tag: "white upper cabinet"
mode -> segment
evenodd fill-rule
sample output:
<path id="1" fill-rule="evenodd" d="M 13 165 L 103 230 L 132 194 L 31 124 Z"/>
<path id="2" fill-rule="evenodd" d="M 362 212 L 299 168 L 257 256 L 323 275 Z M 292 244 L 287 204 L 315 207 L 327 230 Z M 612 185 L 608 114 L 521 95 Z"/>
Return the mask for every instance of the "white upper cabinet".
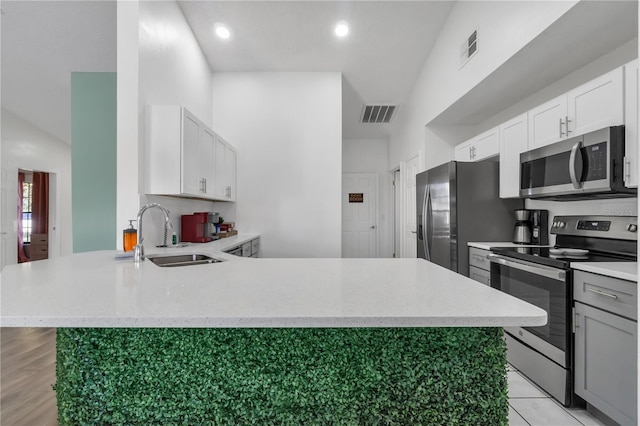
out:
<path id="1" fill-rule="evenodd" d="M 216 159 L 215 144 L 216 136 L 214 132 L 205 126 L 203 124 L 200 128 L 199 141 L 199 147 L 198 151 L 199 157 L 197 163 L 192 164 L 199 164 L 196 169 L 199 173 L 199 192 L 196 193 L 207 198 L 215 198 L 215 165 Z"/>
<path id="2" fill-rule="evenodd" d="M 625 105 L 624 109 L 625 115 L 625 149 L 624 180 L 627 187 L 638 187 L 638 115 L 639 111 L 638 107 L 639 103 L 638 99 L 639 81 L 638 61 L 637 59 L 624 66 L 625 84 L 624 92 L 625 94 Z"/>
<path id="3" fill-rule="evenodd" d="M 216 195 L 217 199 L 225 199 L 231 201 L 235 201 L 236 197 L 236 153 L 234 148 L 219 136 L 216 136 L 216 165 L 215 169 Z"/>
<path id="4" fill-rule="evenodd" d="M 166 115 L 173 115 L 172 120 L 174 122 L 167 126 L 173 129 L 176 124 L 176 116 L 182 121 L 181 156 L 175 158 L 176 162 L 179 157 L 181 159 L 180 170 L 183 172 L 179 179 L 180 185 L 180 193 L 185 194 L 198 195 L 203 186 L 201 185 L 202 179 L 198 165 L 200 156 L 199 152 L 200 146 L 200 124 L 197 118 L 185 109 L 178 111 L 162 111 L 157 107 L 153 107 L 151 126 L 149 130 L 154 132 L 153 136 L 158 143 L 152 143 L 148 153 L 148 159 L 153 160 L 148 164 L 147 169 L 154 172 L 149 181 L 150 184 L 159 183 L 155 175 L 161 173 L 155 165 L 156 158 L 161 152 L 152 148 L 159 148 L 158 136 L 156 133 L 161 129 L 153 129 L 158 127 L 158 121 Z M 167 185 L 157 185 L 157 189 L 161 189 L 163 186 L 172 193 L 174 188 Z M 162 143 L 165 150 L 169 147 L 165 146 L 172 143 L 168 140 L 166 145 L 163 140 Z M 173 132 L 167 133 L 167 138 L 173 138 Z M 176 170 L 172 170 L 172 174 L 179 172 Z M 166 171 L 170 166 L 165 166 Z M 169 168 L 175 169 L 175 165 Z M 161 183 L 165 183 L 163 178 Z M 172 151 L 176 149 L 173 147 Z"/>
<path id="5" fill-rule="evenodd" d="M 528 136 L 527 125 L 528 127 L 527 112 L 504 123 L 499 126 L 500 152 L 500 198 L 518 198 L 520 187 L 520 154 L 528 150 Z"/>
<path id="6" fill-rule="evenodd" d="M 569 122 L 567 127 L 568 137 L 580 135 L 609 126 L 622 125 L 624 121 L 624 90 L 623 69 L 620 67 L 587 83 L 582 85 L 568 93 L 568 116 Z"/>
<path id="7" fill-rule="evenodd" d="M 529 149 L 535 149 L 571 137 L 609 126 L 620 125 L 624 123 L 624 81 L 622 68 L 618 68 L 576 88 L 529 111 Z"/>
<path id="8" fill-rule="evenodd" d="M 482 160 L 499 154 L 499 135 L 498 126 L 456 146 L 454 152 L 454 157 L 456 161 L 467 162 L 472 162 Z"/>
<path id="9" fill-rule="evenodd" d="M 563 121 L 565 118 L 567 110 L 567 98 L 566 94 L 549 101 L 530 110 L 528 114 L 528 121 L 529 145 L 531 149 L 544 146 L 559 141 L 565 137 L 565 131 L 563 127 Z"/>
<path id="10" fill-rule="evenodd" d="M 172 105 L 147 106 L 146 116 L 145 189 L 146 194 L 169 195 L 231 201 L 235 200 L 235 193 L 233 197 L 218 193 L 219 185 L 229 185 L 227 175 L 224 176 L 223 183 L 217 182 L 218 174 L 216 167 L 218 162 L 217 155 L 217 147 L 218 135 L 184 107 Z M 224 172 L 233 166 L 235 183 L 235 151 L 233 156 L 225 156 L 223 151 L 222 160 Z M 233 165 L 226 164 L 227 160 L 233 158 Z M 225 146 L 230 146 L 225 142 Z"/>

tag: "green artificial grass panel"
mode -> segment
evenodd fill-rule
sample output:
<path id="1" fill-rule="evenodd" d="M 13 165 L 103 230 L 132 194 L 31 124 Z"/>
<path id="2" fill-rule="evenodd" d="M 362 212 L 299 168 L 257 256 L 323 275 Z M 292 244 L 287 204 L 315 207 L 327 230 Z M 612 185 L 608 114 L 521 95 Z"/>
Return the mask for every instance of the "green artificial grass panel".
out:
<path id="1" fill-rule="evenodd" d="M 59 424 L 116 424 L 315 425 L 506 425 L 508 410 L 506 374 L 506 351 L 501 328 L 367 328 L 345 329 L 57 329 L 57 391 Z"/>

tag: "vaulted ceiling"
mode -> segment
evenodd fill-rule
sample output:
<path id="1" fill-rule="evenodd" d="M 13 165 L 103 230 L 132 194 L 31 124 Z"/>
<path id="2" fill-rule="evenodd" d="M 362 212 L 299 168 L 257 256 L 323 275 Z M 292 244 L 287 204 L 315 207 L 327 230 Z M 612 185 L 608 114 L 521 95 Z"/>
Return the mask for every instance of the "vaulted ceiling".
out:
<path id="1" fill-rule="evenodd" d="M 389 124 L 359 124 L 364 104 L 396 104 L 400 107 L 411 89 L 452 6 L 453 1 L 179 1 L 180 6 L 207 58 L 213 72 L 242 71 L 331 71 L 343 73 L 343 135 L 350 138 L 387 138 Z M 12 1 L 2 0 L 2 106 L 23 117 L 60 139 L 70 142 L 70 71 L 116 71 L 116 3 L 112 1 Z M 212 35 L 212 27 L 215 22 L 225 22 L 233 31 L 231 39 L 223 42 Z M 338 20 L 346 20 L 351 28 L 348 37 L 340 40 L 333 35 L 333 27 Z"/>

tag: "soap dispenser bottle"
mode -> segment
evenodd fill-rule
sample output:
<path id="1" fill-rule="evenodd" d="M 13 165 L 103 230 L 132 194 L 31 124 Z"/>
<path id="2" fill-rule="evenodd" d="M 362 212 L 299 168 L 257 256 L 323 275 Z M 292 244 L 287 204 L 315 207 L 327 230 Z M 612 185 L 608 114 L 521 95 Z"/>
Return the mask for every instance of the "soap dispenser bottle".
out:
<path id="1" fill-rule="evenodd" d="M 129 228 L 123 230 L 123 248 L 125 252 L 132 251 L 137 243 L 137 230 L 134 228 L 133 223 L 134 220 L 129 220 Z"/>

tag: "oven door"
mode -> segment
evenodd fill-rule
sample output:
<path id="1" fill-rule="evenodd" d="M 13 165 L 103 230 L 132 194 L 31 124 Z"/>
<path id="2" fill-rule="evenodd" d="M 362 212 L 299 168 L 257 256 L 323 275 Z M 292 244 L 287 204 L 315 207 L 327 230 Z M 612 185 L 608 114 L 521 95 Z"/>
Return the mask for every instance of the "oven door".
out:
<path id="1" fill-rule="evenodd" d="M 568 270 L 551 267 L 495 254 L 490 254 L 489 259 L 491 263 L 491 286 L 506 293 L 535 305 L 545 310 L 548 316 L 548 322 L 545 326 L 535 327 L 505 327 L 505 331 L 517 339 L 528 345 L 563 367 L 570 367 L 570 361 L 570 278 Z"/>

